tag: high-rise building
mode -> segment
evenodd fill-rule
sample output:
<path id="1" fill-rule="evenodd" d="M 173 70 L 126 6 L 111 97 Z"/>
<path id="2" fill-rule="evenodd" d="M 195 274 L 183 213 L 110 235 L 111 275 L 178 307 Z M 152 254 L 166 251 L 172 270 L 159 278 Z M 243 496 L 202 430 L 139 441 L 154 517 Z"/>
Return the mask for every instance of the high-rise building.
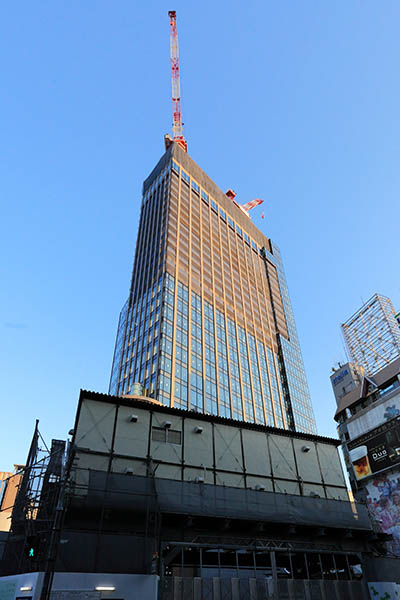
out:
<path id="1" fill-rule="evenodd" d="M 338 423 L 338 431 L 353 493 L 356 500 L 365 502 L 378 529 L 392 536 L 392 541 L 388 541 L 387 548 L 391 556 L 400 557 L 400 535 L 395 526 L 398 520 L 400 499 L 400 330 L 390 298 L 375 294 L 351 317 L 341 327 L 352 362 L 340 365 L 330 377 L 337 404 L 335 419 Z"/>
<path id="2" fill-rule="evenodd" d="M 379 529 L 394 537 L 387 543 L 387 548 L 392 556 L 400 557 L 400 531 L 397 525 L 400 511 L 400 357 L 373 374 L 362 377 L 357 385 L 354 380 L 346 389 L 346 393 L 339 398 L 335 419 L 338 423 L 338 431 L 354 497 L 358 500 L 366 503 L 372 517 L 377 523 Z M 342 376 L 346 365 L 338 373 L 337 378 Z M 334 379 L 332 383 L 335 391 Z"/>
<path id="3" fill-rule="evenodd" d="M 142 384 L 147 394 L 166 405 L 279 427 L 314 433 L 316 429 L 311 402 L 280 254 L 276 245 L 259 230 L 235 201 L 222 192 L 178 144 L 172 143 L 143 185 L 143 195 L 130 293 L 120 315 L 109 391 L 116 396 L 139 392 L 137 383 Z"/>
<path id="4" fill-rule="evenodd" d="M 391 300 L 384 296 L 375 294 L 341 326 L 343 334 L 351 360 L 364 369 L 367 375 L 372 375 L 386 366 L 400 356 L 400 329 Z"/>

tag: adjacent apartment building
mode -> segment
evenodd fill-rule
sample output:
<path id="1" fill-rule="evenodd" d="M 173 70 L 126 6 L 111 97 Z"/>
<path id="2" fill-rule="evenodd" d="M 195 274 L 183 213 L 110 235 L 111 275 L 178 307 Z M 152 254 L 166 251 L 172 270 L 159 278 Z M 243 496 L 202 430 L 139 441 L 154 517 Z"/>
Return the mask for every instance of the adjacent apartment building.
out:
<path id="1" fill-rule="evenodd" d="M 12 512 L 18 488 L 22 475 L 21 476 L 23 465 L 14 464 L 14 472 L 0 472 L 0 532 L 8 532 L 10 528 Z M 1 533 L 0 534 L 1 539 Z"/>
<path id="2" fill-rule="evenodd" d="M 392 541 L 387 544 L 388 555 L 400 557 L 400 361 L 398 340 L 400 332 L 390 299 L 376 294 L 342 327 L 352 361 L 341 366 L 330 376 L 337 403 L 336 419 L 352 487 L 355 497 L 366 502 L 372 516 L 383 532 L 392 535 Z"/>
<path id="3" fill-rule="evenodd" d="M 276 245 L 253 224 L 248 216 L 232 198 L 223 193 L 178 144 L 172 143 L 144 184 L 138 234 L 129 296 L 120 314 L 109 392 L 119 396 L 138 392 L 137 384 L 143 387 L 147 395 L 168 406 L 287 429 L 315 433 L 316 427 L 280 253 Z"/>
<path id="4" fill-rule="evenodd" d="M 382 295 L 375 294 L 341 326 L 342 331 L 351 360 L 364 370 L 367 375 L 372 375 L 400 356 L 400 329 L 393 305 L 390 299 Z"/>

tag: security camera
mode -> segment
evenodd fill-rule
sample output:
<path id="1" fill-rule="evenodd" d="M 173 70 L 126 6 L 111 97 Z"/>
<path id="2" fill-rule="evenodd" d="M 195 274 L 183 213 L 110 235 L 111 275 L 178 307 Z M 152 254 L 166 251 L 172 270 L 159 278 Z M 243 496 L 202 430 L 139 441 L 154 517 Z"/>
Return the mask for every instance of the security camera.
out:
<path id="1" fill-rule="evenodd" d="M 200 426 L 196 426 L 194 429 L 194 433 L 201 434 L 203 432 L 203 428 Z"/>
<path id="2" fill-rule="evenodd" d="M 132 414 L 129 419 L 130 422 L 132 422 L 136 423 L 138 420 L 138 416 L 134 414 Z"/>
<path id="3" fill-rule="evenodd" d="M 311 447 L 309 446 L 302 446 L 301 451 L 302 449 L 302 452 L 306 453 L 310 451 L 311 449 Z"/>
<path id="4" fill-rule="evenodd" d="M 199 476 L 195 478 L 195 482 L 198 483 L 204 483 L 204 477 L 201 477 Z"/>
<path id="5" fill-rule="evenodd" d="M 265 491 L 265 486 L 263 485 L 256 485 L 254 489 L 258 491 Z"/>
<path id="6" fill-rule="evenodd" d="M 166 429 L 172 428 L 171 427 L 172 423 L 170 421 L 166 421 L 163 423 L 163 427 Z"/>
<path id="7" fill-rule="evenodd" d="M 134 471 L 133 472 L 133 468 L 125 468 L 125 474 L 128 475 L 133 475 Z"/>

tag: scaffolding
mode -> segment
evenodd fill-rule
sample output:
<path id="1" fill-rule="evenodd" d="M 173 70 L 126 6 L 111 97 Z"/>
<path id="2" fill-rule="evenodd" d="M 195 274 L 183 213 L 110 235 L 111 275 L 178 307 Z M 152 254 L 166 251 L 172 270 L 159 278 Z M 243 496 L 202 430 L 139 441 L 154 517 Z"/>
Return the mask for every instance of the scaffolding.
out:
<path id="1" fill-rule="evenodd" d="M 21 470 L 17 474 L 20 478 L 19 488 L 13 508 L 10 531 L 5 548 L 3 560 L 1 564 L 1 574 L 32 572 L 39 570 L 43 570 L 49 557 L 57 505 L 59 497 L 63 468 L 65 461 L 65 440 L 53 440 L 50 450 L 47 446 L 38 429 L 37 420 L 26 464 L 21 478 Z"/>
<path id="2" fill-rule="evenodd" d="M 112 471 L 112 452 L 107 458 L 101 453 L 53 439 L 50 451 L 45 445 L 36 426 L 26 466 L 15 505 L 6 557 L 5 574 L 39 571 L 45 572 L 40 600 L 50 600 L 54 572 L 144 573 L 160 575 L 160 600 L 172 600 L 176 597 L 232 600 L 236 598 L 330 597 L 333 589 L 343 598 L 365 598 L 365 580 L 358 581 L 353 569 L 362 563 L 361 553 L 376 546 L 364 506 L 359 505 L 355 513 L 349 502 L 283 494 L 198 484 L 190 481 L 170 480 L 156 476 L 158 464 L 149 455 L 144 463 L 146 475 L 135 475 L 129 470 L 122 473 Z M 26 552 L 31 544 L 34 549 L 35 557 L 29 557 Z M 290 596 L 292 588 L 299 588 L 298 596 Z M 38 548 L 31 540 L 36 538 L 41 542 Z"/>
<path id="3" fill-rule="evenodd" d="M 400 329 L 395 317 L 395 312 L 391 300 L 383 295 L 375 294 L 355 313 L 341 326 L 342 331 L 351 360 L 364 368 L 367 375 L 372 375 L 386 366 L 400 356 Z"/>
<path id="4" fill-rule="evenodd" d="M 49 450 L 40 434 L 37 421 L 26 465 L 23 471 L 13 508 L 11 526 L 0 567 L 0 575 L 9 575 L 32 572 L 44 572 L 40 600 L 49 600 L 56 566 L 62 571 L 86 571 L 103 572 L 110 568 L 112 572 L 118 572 L 118 563 L 122 557 L 116 557 L 117 563 L 110 567 L 112 561 L 107 546 L 108 540 L 116 541 L 123 539 L 129 542 L 125 547 L 127 560 L 131 561 L 129 553 L 136 542 L 140 565 L 139 573 L 153 574 L 158 558 L 159 538 L 161 518 L 151 460 L 148 466 L 149 476 L 143 479 L 144 487 L 137 489 L 128 484 L 134 479 L 130 476 L 122 475 L 120 480 L 126 485 L 115 486 L 115 475 L 108 469 L 102 473 L 102 477 L 94 477 L 91 469 L 78 467 L 79 460 L 73 447 L 62 440 L 53 440 Z M 73 557 L 68 554 L 69 543 L 75 543 Z M 135 571 L 132 565 L 127 565 L 127 572 Z M 71 559 L 75 560 L 73 568 L 69 568 Z M 84 539 L 91 546 L 85 549 Z"/>

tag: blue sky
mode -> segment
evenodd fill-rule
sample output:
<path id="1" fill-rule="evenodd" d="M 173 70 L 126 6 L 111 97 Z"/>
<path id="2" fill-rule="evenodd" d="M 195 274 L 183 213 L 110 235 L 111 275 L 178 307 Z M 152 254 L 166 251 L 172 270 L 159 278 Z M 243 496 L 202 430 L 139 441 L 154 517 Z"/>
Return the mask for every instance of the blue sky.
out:
<path id="1" fill-rule="evenodd" d="M 2 398 L 1 471 L 25 460 L 36 417 L 45 439 L 64 438 L 72 425 L 80 388 L 107 392 L 118 314 L 128 292 L 138 221 L 142 182 L 163 152 L 163 134 L 171 129 L 168 9 L 177 9 L 182 75 L 182 112 L 191 156 L 222 189 L 234 188 L 242 202 L 258 197 L 264 198 L 264 221 L 259 208 L 253 211 L 253 221 L 281 247 L 319 430 L 319 434 L 335 436 L 335 403 L 329 381 L 330 368 L 345 356 L 338 326 L 376 291 L 389 296 L 400 309 L 400 284 L 398 274 L 399 204 L 400 175 L 398 165 L 400 139 L 398 66 L 400 5 L 397 0 L 265 2 L 164 2 L 46 1 L 3 4 L 0 41 L 1 81 L 1 152 L 0 169 L 2 285 L 0 304 Z"/>

